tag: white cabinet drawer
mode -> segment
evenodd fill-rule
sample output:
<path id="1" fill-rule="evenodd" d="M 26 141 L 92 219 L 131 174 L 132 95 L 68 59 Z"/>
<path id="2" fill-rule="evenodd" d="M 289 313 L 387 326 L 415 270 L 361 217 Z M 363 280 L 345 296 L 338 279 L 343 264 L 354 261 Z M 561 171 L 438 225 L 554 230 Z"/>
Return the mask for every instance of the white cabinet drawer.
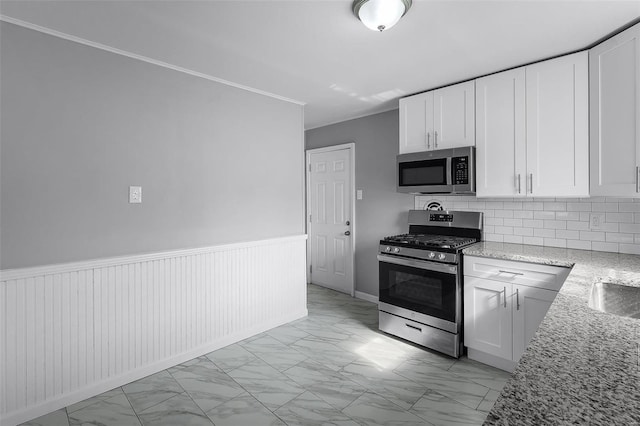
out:
<path id="1" fill-rule="evenodd" d="M 536 264 L 523 262 L 494 259 L 481 257 L 464 256 L 464 275 L 521 285 L 559 291 L 562 285 L 570 272 L 570 268 Z"/>

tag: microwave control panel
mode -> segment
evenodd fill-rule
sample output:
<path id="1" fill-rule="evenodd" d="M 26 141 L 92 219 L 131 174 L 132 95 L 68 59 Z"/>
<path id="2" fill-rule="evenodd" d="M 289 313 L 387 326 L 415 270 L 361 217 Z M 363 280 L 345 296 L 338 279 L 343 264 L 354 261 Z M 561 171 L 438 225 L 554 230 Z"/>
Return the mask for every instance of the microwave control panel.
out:
<path id="1" fill-rule="evenodd" d="M 456 185 L 464 185 L 469 184 L 469 157 L 465 156 L 461 157 L 453 157 L 452 159 L 453 183 Z"/>

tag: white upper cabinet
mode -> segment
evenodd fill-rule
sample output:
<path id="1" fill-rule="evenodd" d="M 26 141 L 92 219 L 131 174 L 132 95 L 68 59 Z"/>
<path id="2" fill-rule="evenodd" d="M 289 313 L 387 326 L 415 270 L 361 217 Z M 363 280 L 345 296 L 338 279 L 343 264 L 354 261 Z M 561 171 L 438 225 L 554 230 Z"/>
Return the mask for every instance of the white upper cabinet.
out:
<path id="1" fill-rule="evenodd" d="M 434 100 L 434 121 L 433 125 L 434 149 L 442 149 L 475 145 L 475 82 L 471 81 L 436 90 L 433 92 Z"/>
<path id="2" fill-rule="evenodd" d="M 585 197 L 589 195 L 588 82 L 588 53 L 582 52 L 499 73 L 476 80 L 476 120 L 477 197 L 556 197 Z"/>
<path id="3" fill-rule="evenodd" d="M 473 81 L 471 81 L 400 99 L 400 130 L 399 134 L 400 140 L 399 150 L 400 154 L 413 152 L 475 145 L 475 111 L 474 106 L 475 86 Z"/>
<path id="4" fill-rule="evenodd" d="M 590 54 L 590 89 L 591 147 L 591 195 L 600 196 L 640 197 L 640 23 L 591 49 Z"/>
<path id="5" fill-rule="evenodd" d="M 525 177 L 522 171 L 526 168 L 525 133 L 525 68 L 518 68 L 481 78 L 476 80 L 476 191 L 478 197 L 511 197 L 525 194 Z"/>

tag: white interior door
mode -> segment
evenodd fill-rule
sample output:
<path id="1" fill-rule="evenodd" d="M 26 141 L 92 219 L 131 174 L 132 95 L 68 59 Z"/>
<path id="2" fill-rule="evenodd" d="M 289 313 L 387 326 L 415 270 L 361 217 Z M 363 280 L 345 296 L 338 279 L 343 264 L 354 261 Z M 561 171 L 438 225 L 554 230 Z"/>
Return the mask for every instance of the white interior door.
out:
<path id="1" fill-rule="evenodd" d="M 354 260 L 353 185 L 353 144 L 336 146 L 307 151 L 308 203 L 310 266 L 310 282 L 353 295 L 354 290 L 353 264 Z"/>

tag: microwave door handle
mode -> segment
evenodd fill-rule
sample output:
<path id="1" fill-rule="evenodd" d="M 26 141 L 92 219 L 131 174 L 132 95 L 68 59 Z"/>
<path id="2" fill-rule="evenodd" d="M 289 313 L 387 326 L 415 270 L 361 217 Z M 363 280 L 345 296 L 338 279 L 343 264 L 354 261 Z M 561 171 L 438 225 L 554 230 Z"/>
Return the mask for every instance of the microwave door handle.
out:
<path id="1" fill-rule="evenodd" d="M 451 184 L 452 186 L 452 157 L 447 157 L 446 160 L 446 177 L 447 181 L 446 184 L 450 186 Z"/>

